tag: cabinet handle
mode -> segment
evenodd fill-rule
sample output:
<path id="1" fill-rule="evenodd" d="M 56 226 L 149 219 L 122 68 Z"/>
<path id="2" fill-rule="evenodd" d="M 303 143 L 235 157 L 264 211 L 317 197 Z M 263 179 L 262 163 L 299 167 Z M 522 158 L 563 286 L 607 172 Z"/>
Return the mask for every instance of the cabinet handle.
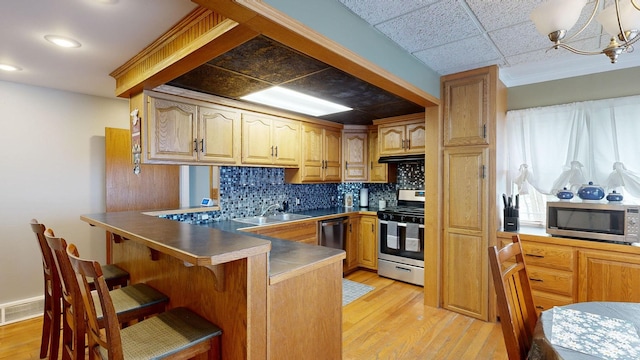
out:
<path id="1" fill-rule="evenodd" d="M 533 257 L 538 258 L 544 258 L 544 256 L 543 255 L 531 254 L 525 254 L 525 256 Z"/>
<path id="2" fill-rule="evenodd" d="M 349 227 L 349 232 L 352 232 L 352 225 L 350 222 Z"/>
<path id="3" fill-rule="evenodd" d="M 410 139 L 407 139 L 406 142 L 406 149 L 409 149 L 410 147 Z"/>
<path id="4" fill-rule="evenodd" d="M 538 306 L 534 306 L 538 309 L 542 310 L 546 309 L 542 306 L 536 305 Z"/>
<path id="5" fill-rule="evenodd" d="M 484 179 L 486 178 L 486 167 L 487 166 L 483 165 L 481 167 L 481 178 Z"/>
<path id="6" fill-rule="evenodd" d="M 271 146 L 271 155 L 273 158 L 274 154 L 274 146 Z"/>
<path id="7" fill-rule="evenodd" d="M 405 149 L 405 143 L 407 141 L 403 139 L 402 142 L 402 149 Z"/>
<path id="8" fill-rule="evenodd" d="M 373 222 L 371 225 L 372 233 L 375 232 L 374 226 Z"/>
<path id="9" fill-rule="evenodd" d="M 370 167 L 371 171 L 373 168 L 373 161 L 371 161 L 370 164 L 371 164 Z"/>
<path id="10" fill-rule="evenodd" d="M 278 155 L 278 146 L 275 146 L 275 156 L 277 159 Z"/>
<path id="11" fill-rule="evenodd" d="M 529 280 L 536 282 L 543 282 L 543 281 L 542 279 L 532 278 L 530 276 Z"/>
<path id="12" fill-rule="evenodd" d="M 197 139 L 194 139 L 194 151 L 197 152 L 198 152 Z"/>
<path id="13" fill-rule="evenodd" d="M 345 170 L 349 169 L 348 168 L 348 163 L 349 162 L 345 161 Z"/>
<path id="14" fill-rule="evenodd" d="M 201 152 L 203 153 L 205 152 L 204 147 L 204 139 L 201 139 L 200 142 L 201 146 L 200 149 L 201 147 Z"/>
<path id="15" fill-rule="evenodd" d="M 487 137 L 487 128 L 486 124 L 483 124 L 482 135 L 483 133 L 483 138 L 486 139 Z"/>

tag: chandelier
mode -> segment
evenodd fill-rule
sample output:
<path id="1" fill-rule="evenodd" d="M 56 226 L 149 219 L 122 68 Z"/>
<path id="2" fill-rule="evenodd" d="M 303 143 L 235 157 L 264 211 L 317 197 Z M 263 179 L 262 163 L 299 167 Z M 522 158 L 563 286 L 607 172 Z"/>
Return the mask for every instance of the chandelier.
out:
<path id="1" fill-rule="evenodd" d="M 588 0 L 551 0 L 541 4 L 532 11 L 531 18 L 539 32 L 550 39 L 554 44 L 551 49 L 563 48 L 577 54 L 586 55 L 605 54 L 614 64 L 617 60 L 618 56 L 623 53 L 629 53 L 633 51 L 633 44 L 640 39 L 640 0 L 615 0 L 613 4 L 605 8 L 596 16 L 600 6 L 601 0 L 596 0 L 591 15 L 584 25 L 574 34 L 567 38 L 567 33 L 577 22 Z M 609 45 L 600 51 L 587 51 L 579 50 L 566 43 L 584 31 L 594 18 L 600 23 L 604 29 L 611 37 Z"/>

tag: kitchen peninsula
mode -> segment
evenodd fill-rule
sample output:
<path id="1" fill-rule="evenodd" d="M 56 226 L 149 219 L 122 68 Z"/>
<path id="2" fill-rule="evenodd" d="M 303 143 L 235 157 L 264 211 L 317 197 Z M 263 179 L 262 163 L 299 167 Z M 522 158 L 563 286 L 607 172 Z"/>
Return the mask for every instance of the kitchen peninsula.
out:
<path id="1" fill-rule="evenodd" d="M 302 358 L 309 353 L 323 353 L 329 358 L 340 358 L 342 337 L 342 261 L 345 257 L 345 251 L 269 238 L 224 231 L 218 229 L 188 224 L 131 211 L 85 215 L 81 216 L 81 220 L 110 232 L 112 236 L 112 261 L 129 271 L 132 283 L 145 282 L 170 296 L 170 307 L 186 306 L 223 328 L 222 349 L 224 359 L 263 359 Z M 278 276 L 270 272 L 270 262 L 278 263 Z"/>

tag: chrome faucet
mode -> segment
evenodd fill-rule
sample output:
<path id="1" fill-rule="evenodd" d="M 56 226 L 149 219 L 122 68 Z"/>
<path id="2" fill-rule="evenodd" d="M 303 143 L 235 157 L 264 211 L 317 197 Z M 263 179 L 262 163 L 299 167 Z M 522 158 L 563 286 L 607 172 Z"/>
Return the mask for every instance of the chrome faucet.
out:
<path id="1" fill-rule="evenodd" d="M 267 212 L 272 209 L 276 209 L 279 208 L 280 204 L 278 203 L 274 203 L 276 204 L 269 205 L 265 210 L 264 204 L 262 207 L 262 212 L 260 216 L 263 217 L 264 217 Z"/>

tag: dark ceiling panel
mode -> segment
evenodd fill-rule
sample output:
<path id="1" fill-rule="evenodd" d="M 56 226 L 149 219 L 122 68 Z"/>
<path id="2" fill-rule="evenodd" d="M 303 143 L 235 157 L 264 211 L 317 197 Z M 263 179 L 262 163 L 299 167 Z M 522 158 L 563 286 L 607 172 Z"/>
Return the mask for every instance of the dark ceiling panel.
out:
<path id="1" fill-rule="evenodd" d="M 369 125 L 376 119 L 423 112 L 424 108 L 310 57 L 300 53 L 264 36 L 259 36 L 211 60 L 207 63 L 167 83 L 173 86 L 242 101 L 240 97 L 259 90 L 278 85 L 344 105 L 355 110 L 323 116 L 318 118 L 345 124 Z"/>

